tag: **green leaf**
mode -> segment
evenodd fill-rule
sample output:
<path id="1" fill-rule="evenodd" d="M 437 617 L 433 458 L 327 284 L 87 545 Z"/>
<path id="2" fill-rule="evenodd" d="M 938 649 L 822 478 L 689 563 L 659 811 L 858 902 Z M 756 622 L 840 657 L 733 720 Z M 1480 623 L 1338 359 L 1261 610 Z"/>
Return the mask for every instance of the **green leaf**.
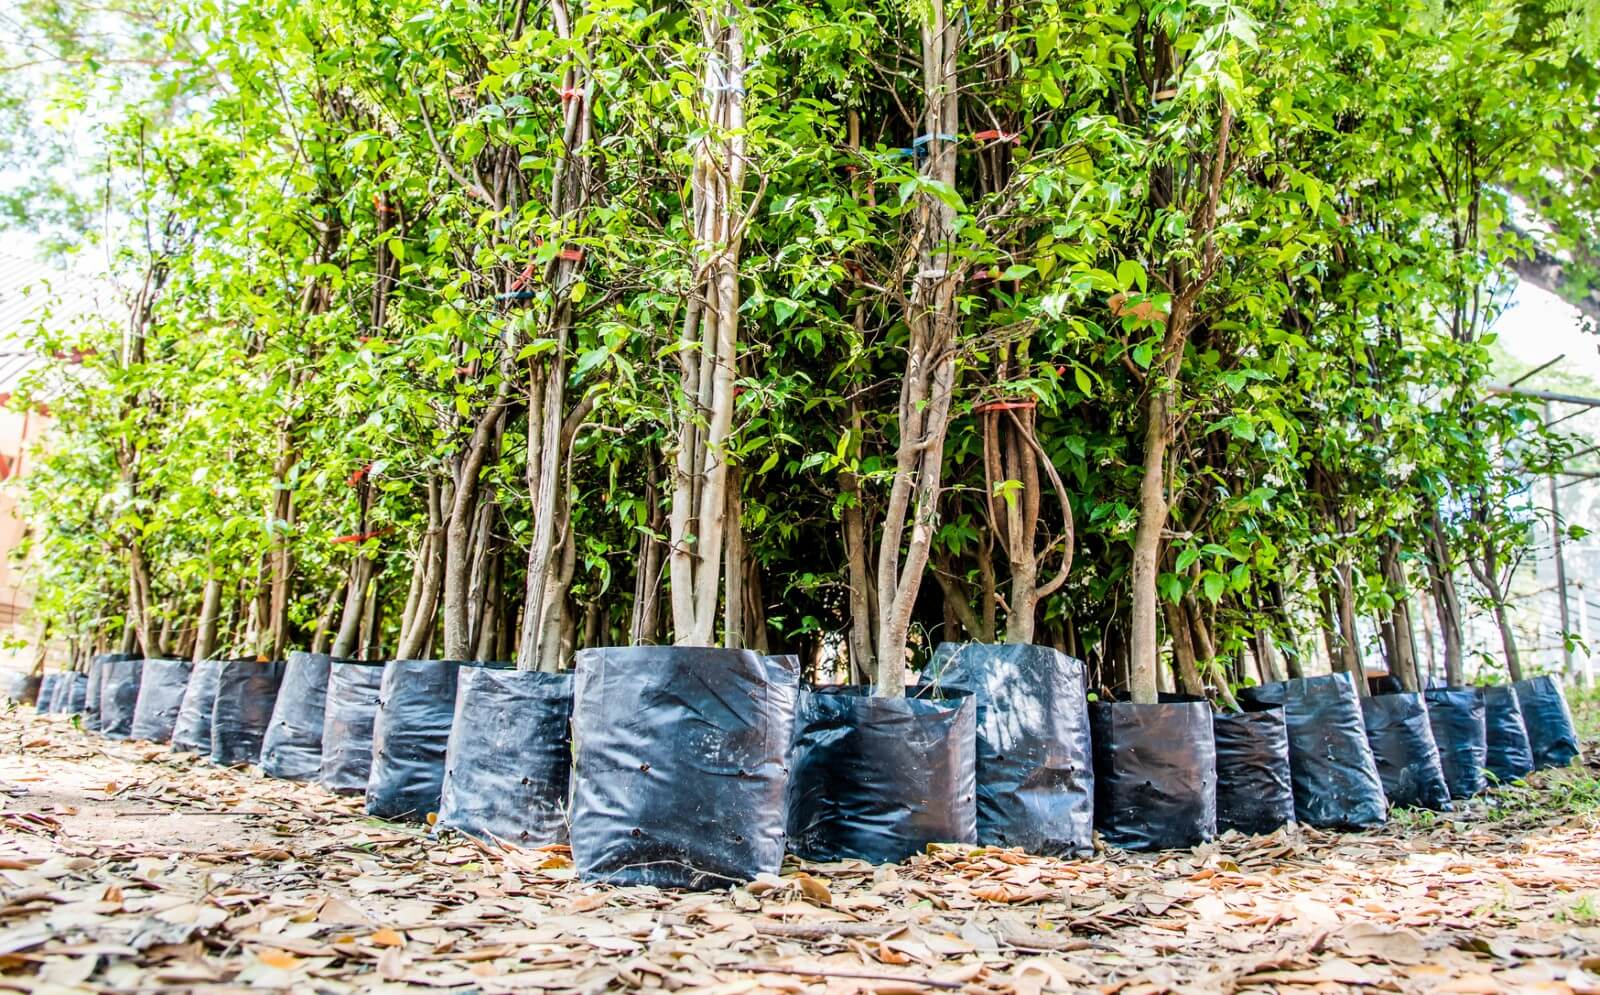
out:
<path id="1" fill-rule="evenodd" d="M 1092 384 L 1088 374 L 1083 367 L 1075 365 L 1073 369 L 1075 384 L 1080 393 L 1087 397 L 1093 396 Z"/>
<path id="2" fill-rule="evenodd" d="M 1129 291 L 1136 283 L 1141 294 L 1145 291 L 1147 278 L 1145 268 L 1135 259 L 1125 259 L 1118 264 L 1116 278 L 1118 290 Z"/>

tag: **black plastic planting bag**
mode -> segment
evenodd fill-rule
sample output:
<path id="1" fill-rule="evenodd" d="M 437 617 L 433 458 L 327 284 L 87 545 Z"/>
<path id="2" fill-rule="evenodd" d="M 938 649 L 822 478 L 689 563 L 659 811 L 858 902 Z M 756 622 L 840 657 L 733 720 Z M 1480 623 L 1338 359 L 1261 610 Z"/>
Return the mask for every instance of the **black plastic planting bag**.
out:
<path id="1" fill-rule="evenodd" d="M 85 707 L 88 678 L 86 672 L 74 671 L 64 674 L 57 691 L 57 711 L 67 714 L 80 714 Z"/>
<path id="2" fill-rule="evenodd" d="M 143 659 L 117 655 L 102 665 L 100 704 L 100 731 L 110 739 L 128 739 L 130 734 L 142 676 Z"/>
<path id="3" fill-rule="evenodd" d="M 935 842 L 973 843 L 978 840 L 976 698 L 965 690 L 947 689 L 942 698 L 876 698 L 864 687 L 826 687 L 801 692 L 788 803 L 789 849 L 805 859 L 826 861 L 855 858 L 875 863 L 898 862 Z M 932 687 L 916 689 L 925 696 L 935 693 Z"/>
<path id="4" fill-rule="evenodd" d="M 789 779 L 788 754 L 794 726 L 799 677 L 791 659 L 763 657 L 749 650 L 646 646 L 581 650 L 576 657 L 573 728 L 572 856 L 581 877 L 620 884 L 714 889 L 780 870 L 785 844 L 785 794 Z"/>
<path id="5" fill-rule="evenodd" d="M 1523 778 L 1534 770 L 1534 761 L 1517 693 L 1512 686 L 1499 685 L 1484 687 L 1486 736 L 1486 768 L 1501 784 Z"/>
<path id="6" fill-rule="evenodd" d="M 1283 706 L 1289 735 L 1291 775 L 1298 823 L 1320 828 L 1364 829 L 1385 823 L 1387 803 L 1368 739 L 1356 689 L 1349 674 L 1336 673 L 1242 689 L 1240 699 L 1250 711 L 1273 706 Z"/>
<path id="7" fill-rule="evenodd" d="M 87 670 L 86 698 L 82 723 L 85 729 L 98 732 L 100 728 L 100 718 L 102 675 L 103 667 L 108 655 L 103 654 L 91 657 Z"/>
<path id="8" fill-rule="evenodd" d="M 187 686 L 183 693 L 178 715 L 171 739 L 175 751 L 209 753 L 211 749 L 211 721 L 223 660 L 204 660 L 192 665 Z"/>
<path id="9" fill-rule="evenodd" d="M 1468 798 L 1484 790 L 1486 783 L 1484 772 L 1487 751 L 1485 715 L 1485 698 L 1481 689 L 1473 687 L 1440 687 L 1423 692 L 1445 782 L 1452 799 Z"/>
<path id="10" fill-rule="evenodd" d="M 384 670 L 372 737 L 371 767 L 366 792 L 366 813 L 390 820 L 410 819 L 424 822 L 428 814 L 439 812 L 447 746 L 454 713 L 460 663 L 455 661 L 419 660 L 398 660 L 389 662 Z"/>
<path id="11" fill-rule="evenodd" d="M 1087 855 L 1093 848 L 1093 762 L 1089 733 L 1084 664 L 1048 646 L 944 643 L 937 648 L 929 669 L 933 686 L 966 691 L 976 698 L 977 840 L 984 845 L 1022 848 L 1030 853 L 1057 856 Z"/>
<path id="12" fill-rule="evenodd" d="M 385 665 L 377 662 L 335 661 L 330 663 L 322 739 L 322 750 L 318 780 L 327 790 L 350 794 L 360 794 L 366 791 L 372 761 L 373 729 Z"/>
<path id="13" fill-rule="evenodd" d="M 1567 766 L 1579 755 L 1580 749 L 1574 724 L 1559 683 L 1553 676 L 1543 676 L 1515 682 L 1513 686 L 1520 706 L 1535 769 Z"/>
<path id="14" fill-rule="evenodd" d="M 264 662 L 242 659 L 221 661 L 211 716 L 211 742 L 210 757 L 213 763 L 225 765 L 249 764 L 257 761 L 283 676 L 284 662 Z"/>
<path id="15" fill-rule="evenodd" d="M 325 706 L 331 657 L 322 653 L 294 652 L 289 654 L 281 684 L 260 752 L 260 765 L 264 774 L 284 779 L 303 780 L 315 778 L 320 770 Z"/>
<path id="16" fill-rule="evenodd" d="M 1419 691 L 1364 697 L 1360 702 L 1367 733 L 1386 798 L 1393 806 L 1450 811 L 1449 796 L 1425 701 Z"/>
<path id="17" fill-rule="evenodd" d="M 151 659 L 144 661 L 143 672 L 130 733 L 130 738 L 158 743 L 166 743 L 172 740 L 188 685 L 193 666 L 189 661 L 172 659 Z"/>
<path id="18" fill-rule="evenodd" d="M 571 761 L 570 722 L 573 709 L 573 675 L 463 665 L 460 672 L 437 825 L 481 838 L 493 837 L 527 847 L 567 841 L 567 801 Z"/>
<path id="19" fill-rule="evenodd" d="M 35 714 L 50 714 L 54 705 L 54 696 L 62 674 L 58 672 L 49 672 L 42 675 L 35 701 Z"/>
<path id="20" fill-rule="evenodd" d="M 73 675 L 72 671 L 62 671 L 57 674 L 50 691 L 47 711 L 52 714 L 67 714 L 70 695 L 70 688 Z"/>
<path id="21" fill-rule="evenodd" d="M 14 675 L 10 682 L 7 691 L 7 696 L 9 700 L 19 705 L 37 704 L 41 697 L 41 691 L 42 679 L 41 675 L 32 673 L 19 673 Z"/>
<path id="22" fill-rule="evenodd" d="M 1213 714 L 1213 732 L 1215 744 L 1217 832 L 1232 830 L 1251 835 L 1271 833 L 1295 819 L 1295 811 L 1289 760 L 1288 732 L 1283 709 L 1274 708 L 1256 712 Z"/>
<path id="23" fill-rule="evenodd" d="M 1216 763 L 1211 704 L 1203 700 L 1143 703 L 1095 701 L 1089 705 L 1095 764 L 1095 824 L 1107 844 L 1130 850 L 1155 850 L 1193 847 L 1214 838 L 1217 818 Z"/>
<path id="24" fill-rule="evenodd" d="M 54 679 L 51 682 L 43 711 L 50 714 L 59 714 L 65 710 L 66 694 L 71 675 L 71 671 L 61 671 L 52 675 Z"/>

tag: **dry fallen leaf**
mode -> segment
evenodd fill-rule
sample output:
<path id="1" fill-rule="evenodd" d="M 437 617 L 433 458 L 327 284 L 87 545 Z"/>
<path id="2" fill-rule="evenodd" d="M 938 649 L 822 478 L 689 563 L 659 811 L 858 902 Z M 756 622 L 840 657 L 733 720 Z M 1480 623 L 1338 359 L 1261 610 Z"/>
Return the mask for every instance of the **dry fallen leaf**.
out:
<path id="1" fill-rule="evenodd" d="M 256 956 L 259 961 L 267 966 L 283 970 L 291 970 L 300 964 L 300 959 L 292 954 L 283 951 L 270 949 L 257 952 Z"/>
<path id="2" fill-rule="evenodd" d="M 374 931 L 368 938 L 374 945 L 385 947 L 403 947 L 406 942 L 405 937 L 398 931 L 385 927 Z"/>

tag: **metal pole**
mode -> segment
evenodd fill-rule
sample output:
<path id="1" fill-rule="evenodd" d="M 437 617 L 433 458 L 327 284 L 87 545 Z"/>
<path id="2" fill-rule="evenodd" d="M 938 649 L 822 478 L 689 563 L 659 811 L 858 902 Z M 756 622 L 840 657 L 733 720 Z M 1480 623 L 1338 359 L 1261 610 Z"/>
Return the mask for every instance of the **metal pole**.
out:
<path id="1" fill-rule="evenodd" d="M 1593 687 L 1593 649 L 1590 643 L 1590 602 L 1586 594 L 1583 580 L 1580 576 L 1575 582 L 1578 592 L 1579 633 L 1584 646 L 1579 675 L 1583 688 L 1588 689 Z"/>
<path id="2" fill-rule="evenodd" d="M 1563 663 L 1563 677 L 1570 677 L 1574 671 L 1572 652 L 1567 637 L 1570 627 L 1566 577 L 1562 548 L 1560 515 L 1558 493 L 1555 474 L 1551 474 L 1548 479 L 1549 485 L 1552 538 L 1556 575 L 1556 586 L 1560 609 L 1559 613 Z M 1544 403 L 1545 422 L 1551 419 L 1551 405 L 1548 399 Z"/>

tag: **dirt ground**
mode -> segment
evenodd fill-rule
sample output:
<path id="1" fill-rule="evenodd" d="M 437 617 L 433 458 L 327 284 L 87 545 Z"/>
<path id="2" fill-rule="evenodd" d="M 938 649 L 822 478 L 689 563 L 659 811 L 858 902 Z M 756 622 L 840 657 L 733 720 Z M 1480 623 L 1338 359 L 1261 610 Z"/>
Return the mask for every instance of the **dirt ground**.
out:
<path id="1" fill-rule="evenodd" d="M 367 819 L 356 801 L 142 744 L 115 744 L 82 732 L 68 719 L 14 710 L 0 716 L 0 989 L 35 991 L 223 990 L 501 992 L 630 990 L 892 992 L 1093 991 L 1106 992 L 1600 992 L 1600 764 L 1590 743 L 1588 767 L 1541 774 L 1446 816 L 1401 816 L 1383 832 L 1341 835 L 1294 829 L 1266 838 L 1228 837 L 1192 851 L 1065 862 L 982 848 L 941 847 L 898 866 L 792 864 L 777 878 L 714 894 L 594 886 L 575 881 L 565 848 L 511 851 Z"/>

